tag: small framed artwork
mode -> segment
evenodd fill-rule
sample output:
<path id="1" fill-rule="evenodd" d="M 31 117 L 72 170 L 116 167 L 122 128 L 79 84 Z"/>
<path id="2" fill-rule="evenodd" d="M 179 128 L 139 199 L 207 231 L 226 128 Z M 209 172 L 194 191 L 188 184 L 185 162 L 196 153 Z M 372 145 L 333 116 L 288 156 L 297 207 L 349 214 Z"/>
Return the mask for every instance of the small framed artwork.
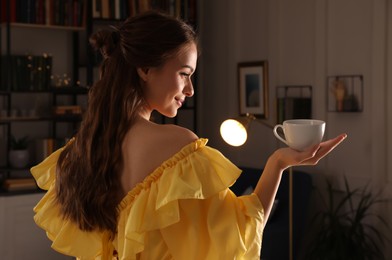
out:
<path id="1" fill-rule="evenodd" d="M 259 61 L 257 62 L 244 62 L 238 63 L 238 78 L 240 115 L 251 114 L 258 118 L 268 118 L 268 61 Z"/>
<path id="2" fill-rule="evenodd" d="M 364 83 L 364 79 L 363 75 L 336 75 L 327 77 L 327 96 L 328 112 L 363 112 Z"/>

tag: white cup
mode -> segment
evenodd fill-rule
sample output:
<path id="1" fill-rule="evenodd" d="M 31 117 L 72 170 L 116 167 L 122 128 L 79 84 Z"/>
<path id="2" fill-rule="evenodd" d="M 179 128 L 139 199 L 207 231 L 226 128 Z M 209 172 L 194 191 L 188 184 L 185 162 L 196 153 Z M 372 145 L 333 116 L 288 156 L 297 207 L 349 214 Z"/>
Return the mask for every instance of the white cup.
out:
<path id="1" fill-rule="evenodd" d="M 291 148 L 300 151 L 304 151 L 313 146 L 318 144 L 322 141 L 325 129 L 326 122 L 320 120 L 306 119 L 295 119 L 291 120 L 287 120 L 283 122 L 283 125 L 279 124 L 275 126 L 273 130 L 274 134 L 278 139 L 286 144 Z M 280 127 L 283 131 L 283 137 L 277 132 Z"/>

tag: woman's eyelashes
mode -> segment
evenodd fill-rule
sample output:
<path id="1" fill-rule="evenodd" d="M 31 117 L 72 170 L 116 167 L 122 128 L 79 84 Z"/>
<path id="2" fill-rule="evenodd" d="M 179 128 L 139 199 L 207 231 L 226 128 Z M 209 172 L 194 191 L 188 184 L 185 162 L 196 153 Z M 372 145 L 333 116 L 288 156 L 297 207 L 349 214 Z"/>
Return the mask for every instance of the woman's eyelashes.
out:
<path id="1" fill-rule="evenodd" d="M 182 72 L 180 74 L 185 77 L 189 77 L 188 78 L 192 75 L 190 73 Z"/>

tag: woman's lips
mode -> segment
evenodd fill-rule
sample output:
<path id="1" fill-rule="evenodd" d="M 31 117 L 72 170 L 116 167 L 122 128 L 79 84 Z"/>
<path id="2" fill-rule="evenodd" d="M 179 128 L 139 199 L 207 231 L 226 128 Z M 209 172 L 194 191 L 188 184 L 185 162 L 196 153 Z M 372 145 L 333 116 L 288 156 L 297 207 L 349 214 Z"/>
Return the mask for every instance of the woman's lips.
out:
<path id="1" fill-rule="evenodd" d="M 185 100 L 183 99 L 176 99 L 177 104 L 181 107 L 183 104 Z"/>

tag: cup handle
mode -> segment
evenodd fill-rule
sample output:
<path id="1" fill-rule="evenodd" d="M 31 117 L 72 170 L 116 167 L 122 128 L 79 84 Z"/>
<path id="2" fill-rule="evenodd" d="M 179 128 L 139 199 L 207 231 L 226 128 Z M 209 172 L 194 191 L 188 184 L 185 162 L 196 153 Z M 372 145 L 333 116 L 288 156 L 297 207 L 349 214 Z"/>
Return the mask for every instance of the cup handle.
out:
<path id="1" fill-rule="evenodd" d="M 287 145 L 288 145 L 286 140 L 280 136 L 278 132 L 277 131 L 280 127 L 283 131 L 283 125 L 279 124 L 275 126 L 273 130 L 273 132 L 276 138 L 278 139 Z"/>

